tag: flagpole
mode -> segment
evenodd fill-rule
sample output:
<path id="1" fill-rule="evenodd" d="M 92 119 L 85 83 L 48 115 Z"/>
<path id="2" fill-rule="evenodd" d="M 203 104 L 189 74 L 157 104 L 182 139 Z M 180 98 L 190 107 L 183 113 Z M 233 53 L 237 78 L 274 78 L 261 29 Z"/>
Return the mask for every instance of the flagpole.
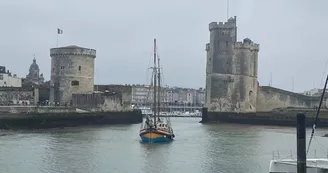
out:
<path id="1" fill-rule="evenodd" d="M 57 49 L 58 47 L 58 38 L 59 32 L 59 28 L 57 28 Z"/>
<path id="2" fill-rule="evenodd" d="M 227 0 L 227 21 L 229 18 L 229 0 Z"/>

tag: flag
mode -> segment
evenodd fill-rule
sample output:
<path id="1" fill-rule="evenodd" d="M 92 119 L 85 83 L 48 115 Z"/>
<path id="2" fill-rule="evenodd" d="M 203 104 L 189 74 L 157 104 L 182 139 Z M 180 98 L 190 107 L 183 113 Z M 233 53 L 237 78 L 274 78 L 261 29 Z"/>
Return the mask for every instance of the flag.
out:
<path id="1" fill-rule="evenodd" d="M 57 34 L 63 34 L 63 30 L 58 28 L 57 29 Z"/>

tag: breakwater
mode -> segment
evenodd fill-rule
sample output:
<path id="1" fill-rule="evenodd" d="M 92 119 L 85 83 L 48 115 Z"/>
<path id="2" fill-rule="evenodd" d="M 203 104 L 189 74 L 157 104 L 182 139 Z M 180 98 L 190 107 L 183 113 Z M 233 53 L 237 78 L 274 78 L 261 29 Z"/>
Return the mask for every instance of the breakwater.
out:
<path id="1" fill-rule="evenodd" d="M 45 108 L 39 107 L 21 107 L 17 109 L 12 107 L 10 108 L 6 107 L 5 109 L 13 110 L 11 112 L 5 111 L 0 111 L 0 129 L 33 129 L 48 128 L 65 127 L 86 126 L 93 125 L 116 124 L 128 124 L 141 123 L 143 118 L 140 110 L 109 112 L 111 111 L 101 112 L 79 112 L 71 108 L 53 108 L 49 107 Z"/>
<path id="2" fill-rule="evenodd" d="M 263 112 L 249 113 L 242 113 L 220 112 L 207 112 L 207 108 L 203 108 L 202 118 L 201 123 L 212 123 L 221 122 L 230 123 L 245 124 L 262 125 L 285 126 L 296 126 L 296 117 L 297 113 L 304 113 L 306 116 L 306 126 L 310 128 L 313 124 L 315 119 L 315 114 L 316 114 L 315 110 L 305 109 L 282 109 L 278 111 Z M 328 127 L 328 110 L 324 110 L 320 112 L 318 121 L 317 126 L 324 127 Z"/>
<path id="3" fill-rule="evenodd" d="M 203 116 L 199 115 L 189 115 L 191 116 L 187 115 L 189 116 L 183 115 L 160 115 L 158 116 L 157 114 L 157 117 L 170 117 L 174 118 L 174 117 L 189 118 L 200 118 Z M 154 116 L 149 116 L 152 117 Z M 145 115 L 144 116 L 145 118 Z"/>

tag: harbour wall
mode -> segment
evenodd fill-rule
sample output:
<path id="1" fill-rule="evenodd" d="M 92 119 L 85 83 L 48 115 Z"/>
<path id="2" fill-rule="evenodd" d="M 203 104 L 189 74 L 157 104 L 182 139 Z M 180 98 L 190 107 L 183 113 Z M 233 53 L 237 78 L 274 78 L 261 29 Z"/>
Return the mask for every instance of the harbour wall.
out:
<path id="1" fill-rule="evenodd" d="M 14 107 L 8 108 L 0 107 L 0 129 L 33 129 L 63 127 L 69 127 L 82 126 L 93 125 L 116 124 L 128 124 L 141 123 L 143 118 L 142 114 L 140 110 L 128 111 L 113 111 L 91 112 L 80 112 L 73 108 L 55 107 Z"/>
<path id="2" fill-rule="evenodd" d="M 202 121 L 200 121 L 204 123 L 209 122 L 216 122 L 218 121 L 232 123 L 250 124 L 267 125 L 292 126 L 296 125 L 296 117 L 297 113 L 301 112 L 307 114 L 307 121 L 308 125 L 312 125 L 314 121 L 313 117 L 316 113 L 314 108 L 318 107 L 320 101 L 320 97 L 305 96 L 301 94 L 295 93 L 272 87 L 268 86 L 262 86 L 258 87 L 257 100 L 257 111 L 252 113 L 248 112 L 228 112 L 208 111 L 205 115 L 203 112 Z M 319 116 L 320 118 L 318 125 L 328 127 L 328 113 L 326 97 L 324 97 L 323 102 L 321 109 L 322 109 Z"/>
<path id="3" fill-rule="evenodd" d="M 257 112 L 266 112 L 271 111 L 278 108 L 286 108 L 290 107 L 305 108 L 311 108 L 316 107 L 319 105 L 320 97 L 305 96 L 305 95 L 300 94 L 291 92 L 276 88 L 268 86 L 262 86 L 258 88 L 257 99 Z M 326 97 L 323 101 L 322 107 L 325 108 L 327 107 L 326 102 Z"/>
<path id="4" fill-rule="evenodd" d="M 311 127 L 314 123 L 316 112 L 314 109 L 281 109 L 278 111 L 263 112 L 249 113 L 243 113 L 221 112 L 207 112 L 207 108 L 203 108 L 202 120 L 201 123 L 215 123 L 219 122 L 228 123 L 245 124 L 262 125 L 285 126 L 296 126 L 296 115 L 299 113 L 304 113 L 306 116 L 306 123 L 307 127 Z M 316 126 L 328 128 L 328 110 L 327 109 L 320 111 L 319 119 Z"/>

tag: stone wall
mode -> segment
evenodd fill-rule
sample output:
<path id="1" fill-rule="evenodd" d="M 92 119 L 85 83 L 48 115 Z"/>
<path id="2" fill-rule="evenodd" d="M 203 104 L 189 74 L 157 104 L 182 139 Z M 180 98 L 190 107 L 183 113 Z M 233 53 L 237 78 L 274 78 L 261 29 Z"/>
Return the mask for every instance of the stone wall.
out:
<path id="1" fill-rule="evenodd" d="M 33 90 L 29 90 L 20 88 L 0 88 L 0 105 L 23 105 L 23 102 L 27 104 L 27 105 L 32 104 L 34 104 L 34 95 Z"/>
<path id="2" fill-rule="evenodd" d="M 94 90 L 97 91 L 105 92 L 107 90 L 108 92 L 112 92 L 117 93 L 122 95 L 122 104 L 125 105 L 131 105 L 132 97 L 132 86 L 130 85 L 94 85 Z"/>
<path id="3" fill-rule="evenodd" d="M 211 97 L 208 98 L 207 102 L 207 106 L 209 109 L 209 111 L 226 112 L 255 112 L 256 110 L 257 80 L 251 77 L 244 76 L 220 74 L 213 75 L 207 77 L 207 81 L 211 86 Z"/>
<path id="4" fill-rule="evenodd" d="M 127 109 L 124 109 L 124 107 L 122 103 L 122 99 L 118 96 L 116 95 L 112 95 L 114 96 L 105 96 L 103 105 L 101 106 L 101 110 L 104 111 L 122 111 Z"/>
<path id="5" fill-rule="evenodd" d="M 290 107 L 305 108 L 311 108 L 318 107 L 319 101 L 320 101 L 320 97 L 313 97 L 295 93 L 267 86 L 262 86 L 258 88 L 257 101 L 257 112 L 266 112 L 271 111 L 278 108 L 286 108 Z M 327 107 L 326 102 L 327 97 L 326 99 L 325 97 L 322 107 L 323 108 Z"/>
<path id="6" fill-rule="evenodd" d="M 45 106 L 39 106 L 41 107 L 35 106 L 0 106 L 0 114 L 9 113 L 61 113 L 76 112 L 76 108 L 61 107 Z"/>
<path id="7" fill-rule="evenodd" d="M 106 91 L 108 92 L 101 92 L 99 91 L 94 93 L 88 94 L 73 94 L 72 99 L 73 99 L 72 106 L 78 108 L 89 111 L 116 111 L 131 110 L 130 106 L 128 105 L 123 105 L 122 100 L 123 97 L 121 93 L 112 92 Z"/>

